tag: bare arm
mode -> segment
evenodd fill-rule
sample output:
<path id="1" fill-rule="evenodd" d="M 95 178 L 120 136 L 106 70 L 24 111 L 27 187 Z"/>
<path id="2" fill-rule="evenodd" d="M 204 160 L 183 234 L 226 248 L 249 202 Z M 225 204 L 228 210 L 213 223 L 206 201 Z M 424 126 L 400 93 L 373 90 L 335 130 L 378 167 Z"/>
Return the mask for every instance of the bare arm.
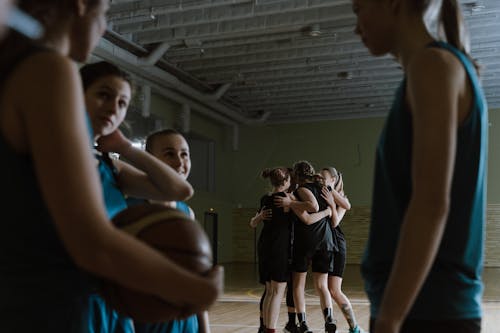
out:
<path id="1" fill-rule="evenodd" d="M 326 217 L 331 216 L 332 212 L 332 211 L 329 207 L 321 211 L 314 213 L 308 213 L 307 211 L 295 208 L 292 208 L 292 210 L 297 217 L 304 223 L 307 225 L 313 224 L 317 222 Z"/>
<path id="2" fill-rule="evenodd" d="M 32 157 L 42 193 L 63 244 L 78 266 L 98 275 L 116 281 L 125 286 L 158 296 L 174 304 L 200 311 L 214 302 L 222 288 L 222 268 L 216 268 L 205 278 L 188 272 L 143 243 L 113 227 L 107 216 L 102 199 L 101 187 L 92 154 L 84 116 L 82 87 L 76 66 L 66 58 L 52 53 L 43 53 L 32 57 L 19 66 L 16 76 L 9 84 L 7 90 L 11 91 L 12 103 L 22 118 L 22 129 L 27 151 Z M 51 85 L 46 84 L 47 77 L 51 77 Z M 23 90 L 23 94 L 15 93 Z"/>
<path id="3" fill-rule="evenodd" d="M 340 207 L 341 207 L 346 210 L 350 210 L 351 209 L 351 205 L 347 197 L 343 195 L 334 189 L 333 188 L 331 192 L 332 194 L 334 199 L 337 206 Z"/>
<path id="4" fill-rule="evenodd" d="M 118 170 L 118 182 L 121 189 L 127 195 L 153 200 L 164 201 L 181 201 L 190 198 L 193 194 L 193 188 L 187 181 L 180 177 L 176 171 L 166 164 L 162 162 L 152 155 L 140 149 L 133 147 L 130 141 L 124 137 L 120 130 L 116 130 L 115 132 L 98 140 L 99 150 L 106 152 L 117 152 L 129 163 L 119 160 L 112 161 Z"/>
<path id="5" fill-rule="evenodd" d="M 402 322 L 411 308 L 426 278 L 435 259 L 442 237 L 448 215 L 450 194 L 456 147 L 456 133 L 458 126 L 458 86 L 466 79 L 456 58 L 450 55 L 443 55 L 442 51 L 428 48 L 409 69 L 408 78 L 408 99 L 412 110 L 413 126 L 412 169 L 412 195 L 402 225 L 394 263 L 383 297 L 379 315 L 376 326 L 376 332 L 398 332 Z"/>
<path id="6" fill-rule="evenodd" d="M 341 220 L 343 216 L 342 214 L 342 217 L 339 216 L 338 211 L 338 207 L 334 198 L 333 191 L 335 191 L 336 190 L 329 191 L 327 187 L 323 187 L 321 196 L 324 198 L 328 205 L 332 213 L 330 216 L 331 218 L 331 224 L 334 228 L 337 227 Z"/>
<path id="7" fill-rule="evenodd" d="M 290 196 L 284 197 L 275 197 L 274 202 L 277 207 L 289 208 L 293 210 L 306 211 L 311 213 L 318 212 L 319 208 L 319 204 L 314 196 L 311 191 L 303 187 L 299 187 L 297 191 L 300 200 L 292 200 Z"/>
<path id="8" fill-rule="evenodd" d="M 258 224 L 265 220 L 268 220 L 272 218 L 272 209 L 267 209 L 264 207 L 262 207 L 262 208 L 255 216 L 251 218 L 250 223 L 249 222 L 250 227 L 255 228 L 259 225 Z"/>

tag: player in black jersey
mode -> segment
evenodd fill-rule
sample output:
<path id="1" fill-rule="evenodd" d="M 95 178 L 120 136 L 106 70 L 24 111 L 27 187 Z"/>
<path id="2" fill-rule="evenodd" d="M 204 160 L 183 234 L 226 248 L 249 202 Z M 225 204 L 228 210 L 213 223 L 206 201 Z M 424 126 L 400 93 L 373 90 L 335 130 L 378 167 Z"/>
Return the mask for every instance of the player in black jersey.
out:
<path id="1" fill-rule="evenodd" d="M 263 196 L 260 201 L 260 210 L 257 216 L 251 220 L 251 226 L 256 227 L 256 222 L 262 221 L 264 225 L 261 232 L 258 243 L 259 274 L 260 278 L 260 282 L 265 284 L 265 295 L 262 306 L 262 315 L 265 327 L 267 332 L 275 332 L 279 313 L 279 309 L 289 275 L 288 264 L 288 257 L 290 242 L 290 222 L 288 216 L 288 208 L 283 209 L 275 206 L 272 199 L 276 196 L 286 196 L 285 192 L 290 185 L 290 175 L 288 169 L 283 167 L 263 170 L 261 176 L 266 179 L 269 178 L 272 186 L 272 192 Z"/>
<path id="2" fill-rule="evenodd" d="M 294 224 L 294 238 L 292 262 L 295 306 L 297 310 L 299 323 L 299 332 L 310 332 L 306 321 L 304 291 L 308 266 L 311 261 L 315 289 L 320 297 L 320 301 L 325 320 L 325 329 L 328 333 L 336 331 L 336 326 L 333 319 L 332 304 L 328 289 L 327 278 L 333 252 L 335 246 L 329 225 L 330 219 L 326 216 L 311 223 L 303 222 L 300 218 L 304 213 L 328 212 L 328 204 L 321 195 L 322 185 L 313 181 L 314 169 L 308 161 L 301 161 L 294 164 L 294 174 L 299 185 L 294 194 L 298 200 L 293 200 L 289 197 L 275 199 L 278 206 L 289 207 L 300 217 Z"/>
<path id="3" fill-rule="evenodd" d="M 329 204 L 333 212 L 330 226 L 331 226 L 334 239 L 337 244 L 337 249 L 334 253 L 331 269 L 328 273 L 328 287 L 333 300 L 337 303 L 349 325 L 349 333 L 358 333 L 362 332 L 356 321 L 352 306 L 348 298 L 343 292 L 341 288 L 342 284 L 342 279 L 346 261 L 346 241 L 343 233 L 340 227 L 340 223 L 346 212 L 352 207 L 344 192 L 342 175 L 334 167 L 325 167 L 320 172 L 325 184 L 322 195 Z"/>

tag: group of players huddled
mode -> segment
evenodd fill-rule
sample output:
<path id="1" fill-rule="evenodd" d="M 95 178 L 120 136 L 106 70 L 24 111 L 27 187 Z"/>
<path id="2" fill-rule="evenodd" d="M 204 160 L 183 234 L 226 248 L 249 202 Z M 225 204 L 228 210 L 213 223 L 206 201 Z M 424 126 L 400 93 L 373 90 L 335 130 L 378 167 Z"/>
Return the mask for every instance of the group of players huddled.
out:
<path id="1" fill-rule="evenodd" d="M 336 322 L 333 317 L 332 298 L 341 309 L 350 327 L 349 332 L 362 332 L 357 324 L 350 302 L 341 289 L 342 278 L 346 261 L 346 242 L 340 224 L 345 212 L 352 207 L 345 194 L 342 174 L 332 167 L 324 167 L 318 174 L 308 161 L 299 161 L 294 164 L 293 168 L 281 167 L 263 170 L 261 176 L 269 180 L 272 186 L 272 191 L 261 198 L 259 212 L 250 220 L 250 226 L 255 228 L 259 223 L 263 224 L 258 243 L 259 280 L 266 287 L 260 303 L 261 317 L 259 332 L 276 332 L 281 302 L 286 288 L 286 299 L 289 319 L 283 332 L 293 333 L 297 332 L 304 333 L 310 332 L 306 318 L 305 293 L 306 276 L 310 266 L 313 276 L 315 290 L 319 296 L 325 322 L 325 332 L 330 333 L 336 332 Z"/>

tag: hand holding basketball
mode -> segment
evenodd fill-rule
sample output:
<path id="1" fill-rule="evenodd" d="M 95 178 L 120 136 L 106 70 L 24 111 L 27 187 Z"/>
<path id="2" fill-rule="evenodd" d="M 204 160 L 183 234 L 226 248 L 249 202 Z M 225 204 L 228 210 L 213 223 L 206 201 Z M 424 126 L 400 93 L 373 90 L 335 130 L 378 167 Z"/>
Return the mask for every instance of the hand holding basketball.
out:
<path id="1" fill-rule="evenodd" d="M 212 280 L 213 284 L 220 285 L 212 290 L 204 290 L 199 296 L 199 301 L 196 306 L 187 305 L 183 306 L 171 304 L 157 296 L 144 293 L 124 287 L 108 280 L 103 283 L 102 293 L 105 298 L 117 311 L 138 321 L 151 322 L 166 321 L 184 317 L 205 310 L 215 301 L 222 287 L 222 269 L 218 267 L 213 268 L 211 247 L 208 238 L 203 230 L 197 222 L 189 218 L 183 213 L 175 209 L 158 204 L 145 204 L 127 208 L 116 216 L 113 221 L 117 227 L 139 239 L 159 251 L 181 267 L 191 272 Z"/>

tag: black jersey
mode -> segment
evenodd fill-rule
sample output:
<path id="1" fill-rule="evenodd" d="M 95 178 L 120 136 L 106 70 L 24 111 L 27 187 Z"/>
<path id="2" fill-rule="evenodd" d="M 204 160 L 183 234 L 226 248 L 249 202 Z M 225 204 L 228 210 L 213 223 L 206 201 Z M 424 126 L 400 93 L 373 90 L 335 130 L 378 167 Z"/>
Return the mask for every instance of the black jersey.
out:
<path id="1" fill-rule="evenodd" d="M 88 332 L 85 326 L 86 319 L 82 316 L 89 311 L 85 300 L 92 287 L 88 276 L 75 265 L 60 237 L 42 192 L 33 159 L 29 154 L 16 152 L 2 132 L 0 132 L 0 152 L 2 159 L 0 170 L 4 195 L 1 202 L 2 214 L 2 230 L 0 237 L 0 304 L 2 310 L 0 316 L 2 331 L 17 332 L 72 332 L 81 324 L 82 329 L 77 332 Z M 30 57 L 42 52 L 48 52 L 45 48 L 37 45 L 14 32 L 10 32 L 0 55 L 0 94 L 4 93 L 6 83 L 17 68 Z"/>
<path id="2" fill-rule="evenodd" d="M 336 249 L 332 234 L 332 231 L 330 227 L 330 219 L 326 217 L 315 223 L 310 225 L 306 225 L 298 219 L 295 220 L 294 237 L 294 253 L 310 255 L 319 250 L 328 251 L 332 251 Z M 318 202 L 320 212 L 328 207 L 326 202 L 321 195 L 322 185 L 315 183 L 307 183 L 300 186 L 310 190 Z M 302 200 L 296 190 L 295 194 L 298 199 Z"/>
<path id="3" fill-rule="evenodd" d="M 289 266 L 291 235 L 291 224 L 289 218 L 290 214 L 274 204 L 274 197 L 286 197 L 284 191 L 265 195 L 261 199 L 261 205 L 260 210 L 267 209 L 272 209 L 272 216 L 270 220 L 263 220 L 263 228 L 260 235 L 258 247 L 259 265 L 259 273 L 261 283 L 272 280 L 280 282 L 286 281 L 289 275 Z"/>

